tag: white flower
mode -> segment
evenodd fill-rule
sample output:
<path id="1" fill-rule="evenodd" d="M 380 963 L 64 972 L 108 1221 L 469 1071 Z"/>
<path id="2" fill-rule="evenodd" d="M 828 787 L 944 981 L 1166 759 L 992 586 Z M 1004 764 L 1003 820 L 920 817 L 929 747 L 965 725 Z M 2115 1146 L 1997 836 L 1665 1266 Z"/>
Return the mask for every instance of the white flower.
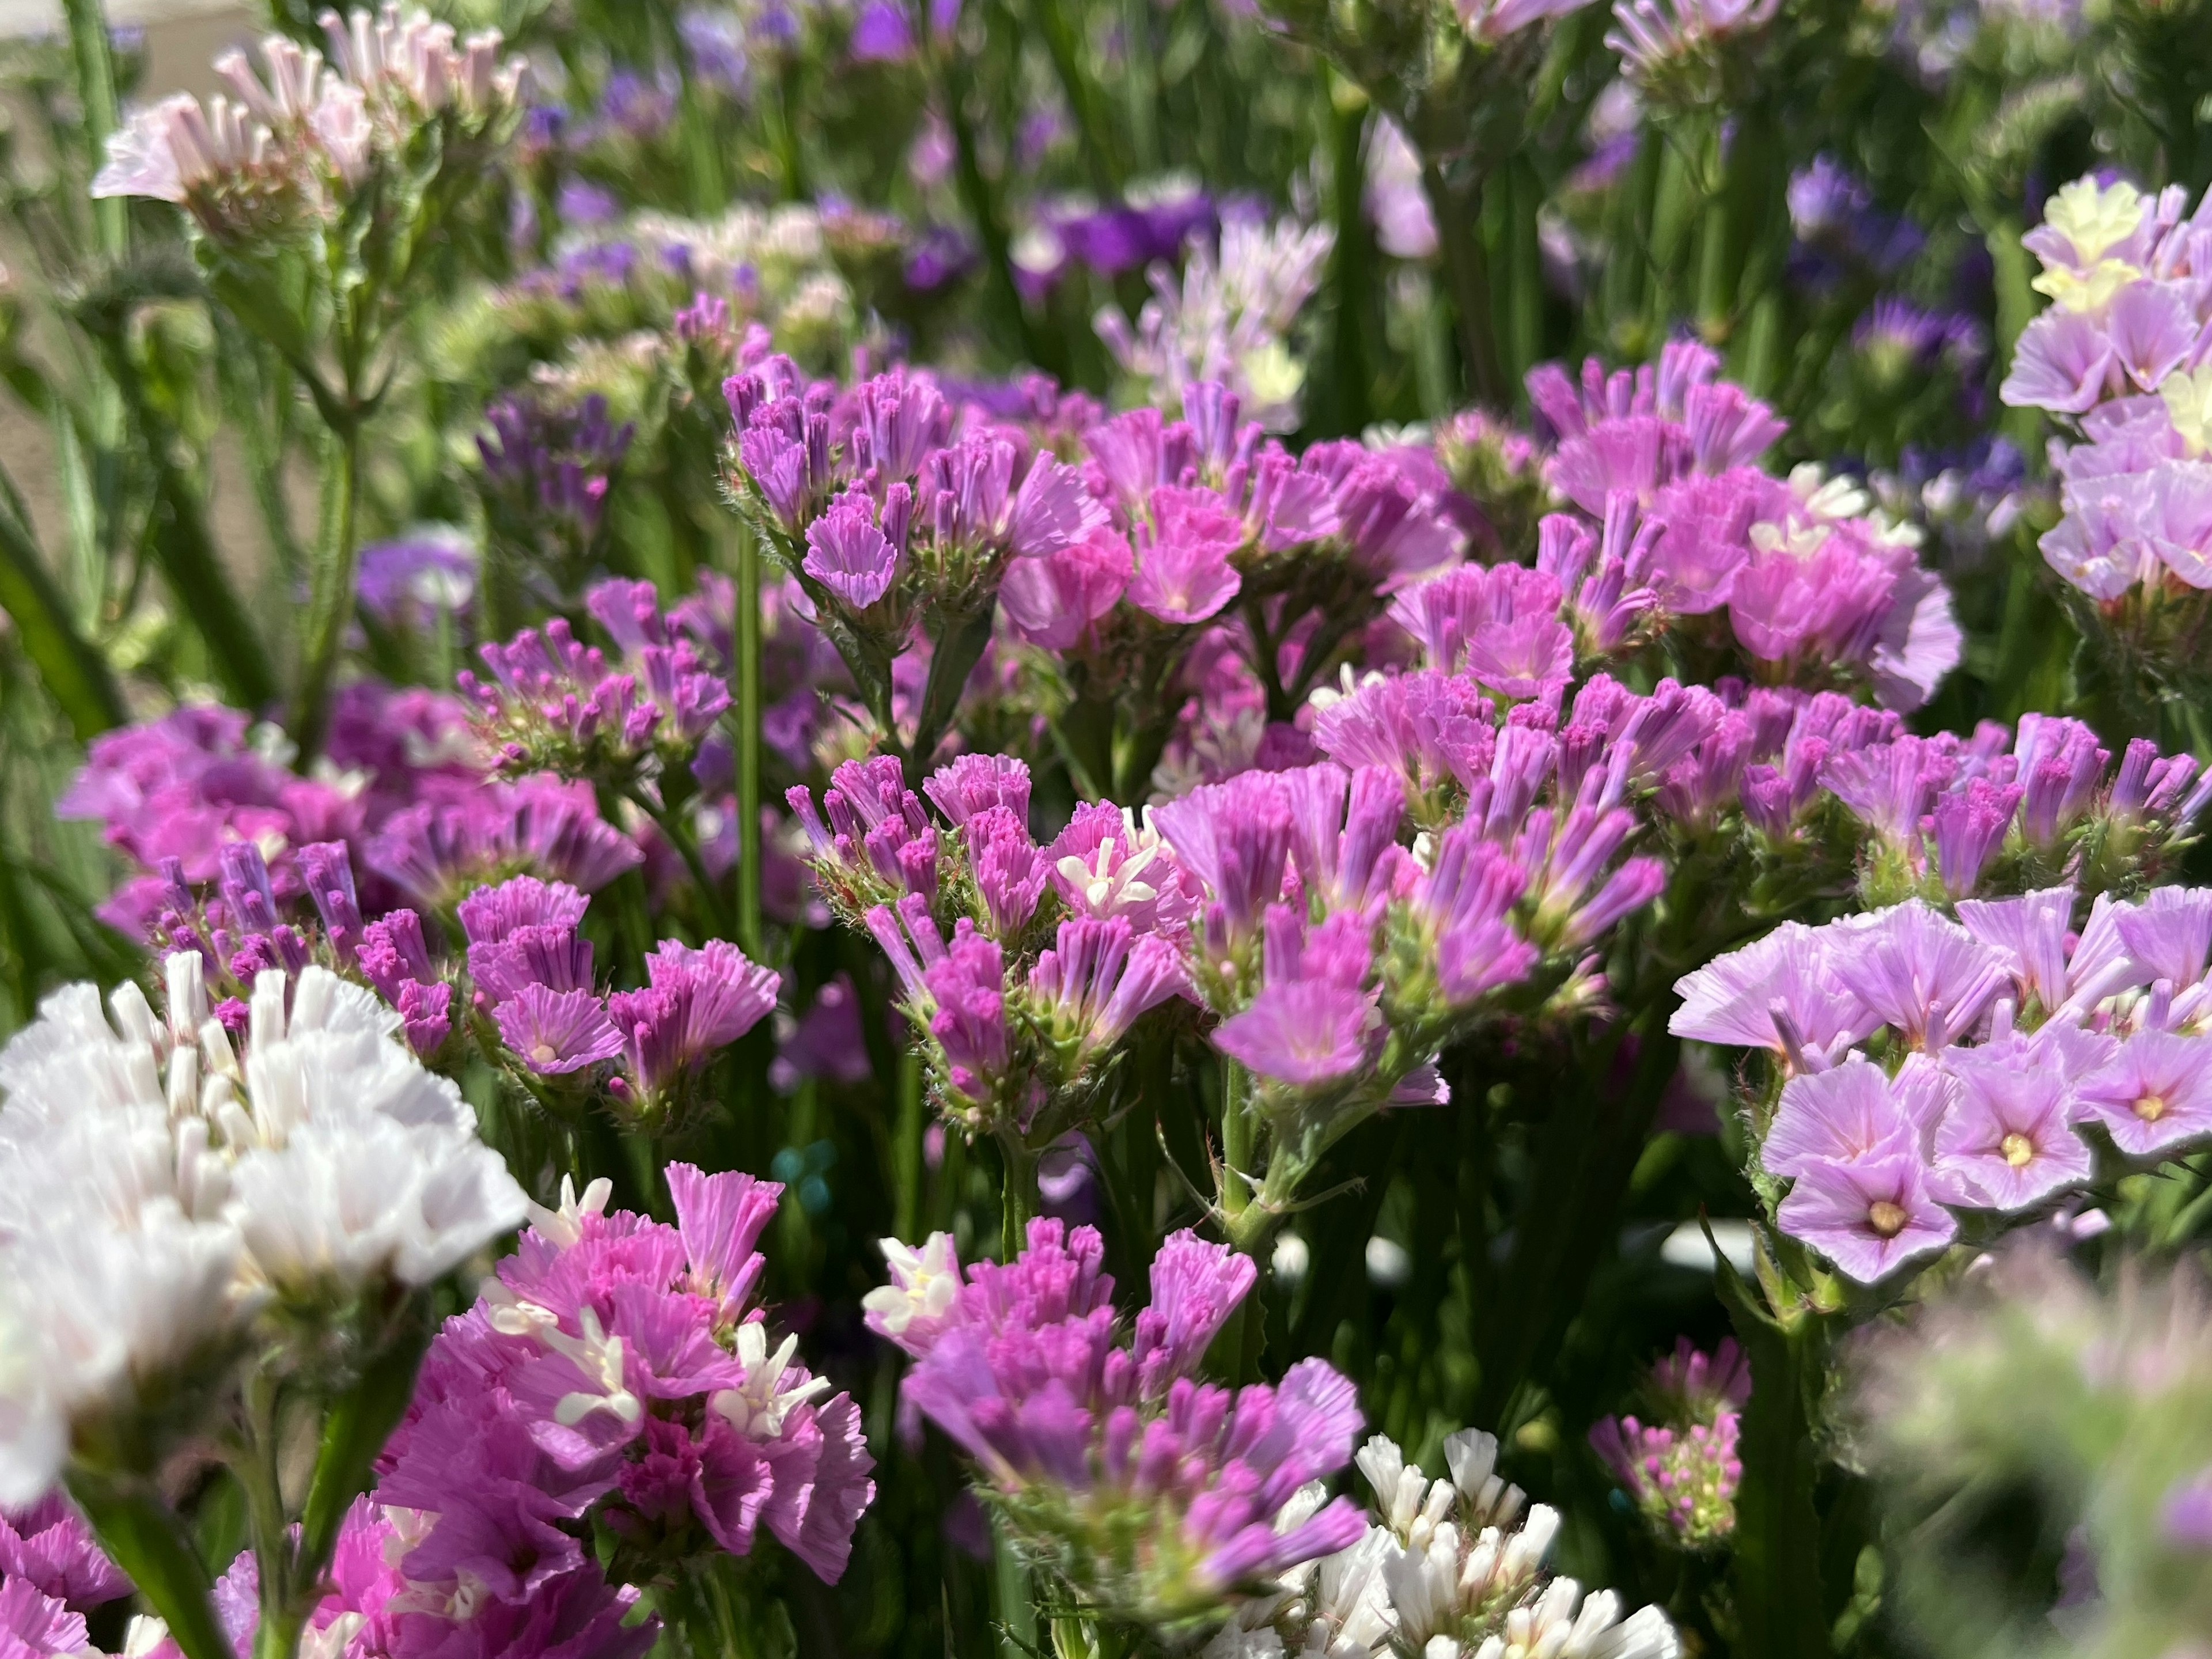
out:
<path id="1" fill-rule="evenodd" d="M 1407 1466 L 1399 1445 L 1384 1435 L 1371 1437 L 1355 1456 L 1356 1465 L 1369 1482 L 1381 1520 L 1407 1549 L 1418 1553 L 1425 1551 L 1437 1526 L 1449 1516 L 1455 1497 L 1453 1486 L 1443 1481 L 1431 1482 L 1418 1466 Z"/>
<path id="2" fill-rule="evenodd" d="M 112 1230 L 93 1216 L 69 1211 L 67 1193 L 56 1193 L 52 1224 L 35 1235 L 9 1241 L 0 1272 L 0 1506 L 29 1504 L 52 1487 L 66 1452 L 70 1421 L 81 1409 L 129 1407 L 140 1383 L 192 1359 L 204 1347 L 222 1342 L 251 1306 L 236 1285 L 240 1243 L 233 1229 L 190 1221 L 173 1205 L 150 1205 L 131 1231 Z"/>
<path id="3" fill-rule="evenodd" d="M 1506 1527 L 1519 1515 L 1524 1498 L 1521 1489 L 1504 1481 L 1494 1473 L 1498 1443 L 1494 1435 L 1469 1428 L 1447 1437 L 1443 1444 L 1447 1463 L 1460 1498 L 1459 1515 L 1463 1525 Z"/>
<path id="4" fill-rule="evenodd" d="M 878 1247 L 885 1259 L 891 1283 L 872 1290 L 861 1299 L 865 1312 L 875 1316 L 884 1335 L 894 1339 L 904 1333 L 915 1319 L 941 1320 L 949 1314 L 958 1296 L 961 1281 L 951 1236 L 941 1231 L 930 1234 L 919 1252 L 894 1238 L 879 1239 Z"/>
<path id="5" fill-rule="evenodd" d="M 314 966 L 292 981 L 275 969 L 256 981 L 243 1058 L 208 1011 L 199 958 L 182 952 L 164 963 L 168 1010 L 159 1017 L 135 984 L 117 990 L 104 1012 L 95 987 L 70 986 L 44 1001 L 38 1018 L 0 1053 L 0 1504 L 33 1501 L 58 1474 L 74 1419 L 94 1411 L 129 1413 L 143 1386 L 161 1386 L 237 1343 L 271 1287 L 337 1306 L 380 1279 L 419 1287 L 523 1219 L 527 1202 L 497 1154 L 475 1139 L 473 1116 L 453 1085 L 424 1071 L 396 1036 L 398 1017 L 368 992 Z"/>
<path id="6" fill-rule="evenodd" d="M 740 1323 L 735 1333 L 735 1353 L 747 1373 L 740 1388 L 718 1391 L 708 1404 L 741 1433 L 753 1439 L 773 1440 L 781 1436 L 785 1418 L 793 1409 L 830 1391 L 830 1379 L 810 1376 L 792 1364 L 799 1345 L 796 1335 L 787 1335 L 774 1353 L 768 1352 L 766 1327 L 759 1320 Z"/>

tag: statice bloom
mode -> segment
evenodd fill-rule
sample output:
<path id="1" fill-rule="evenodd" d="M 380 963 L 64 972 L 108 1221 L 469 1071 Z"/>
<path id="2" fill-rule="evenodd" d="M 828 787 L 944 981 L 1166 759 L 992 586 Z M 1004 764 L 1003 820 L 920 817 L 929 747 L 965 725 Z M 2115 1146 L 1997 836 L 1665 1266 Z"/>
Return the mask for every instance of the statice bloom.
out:
<path id="1" fill-rule="evenodd" d="M 1606 43 L 1622 58 L 1624 73 L 1650 94 L 1678 88 L 1687 97 L 1711 85 L 1718 73 L 1717 59 L 1732 40 L 1763 27 L 1776 15 L 1780 0 L 1616 0 L 1613 9 L 1614 27 L 1606 35 Z"/>
<path id="2" fill-rule="evenodd" d="M 1531 398 L 1558 444 L 1545 469 L 1553 489 L 1603 528 L 1601 537 L 1570 515 L 1547 519 L 1540 528 L 1538 568 L 1555 580 L 1566 603 L 1560 617 L 1585 652 L 1614 653 L 1664 629 L 1748 657 L 1762 679 L 1865 686 L 1889 708 L 1917 708 L 1958 661 L 1964 641 L 1942 582 L 1915 562 L 1917 532 L 1889 523 L 1863 490 L 1807 465 L 1779 480 L 1755 465 L 1785 428 L 1769 408 L 1717 376 L 1719 358 L 1697 342 L 1672 342 L 1657 365 L 1607 375 L 1595 359 L 1584 364 L 1579 386 L 1558 365 L 1542 365 L 1528 377 Z"/>
<path id="3" fill-rule="evenodd" d="M 604 1180 L 552 1211 L 532 1208 L 532 1224 L 471 1310 L 447 1322 L 426 1357 L 412 1407 L 380 1458 L 380 1501 L 425 1511 L 398 1558 L 400 1570 L 416 1582 L 477 1585 L 495 1598 L 530 1604 L 579 1565 L 591 1565 L 574 1534 L 611 1538 L 613 1574 L 641 1584 L 718 1551 L 746 1555 L 773 1536 L 826 1583 L 842 1575 L 857 1520 L 872 1498 L 872 1465 L 854 1403 L 798 1361 L 796 1338 L 774 1339 L 755 1302 L 766 1263 L 755 1247 L 782 1188 L 742 1174 L 707 1175 L 680 1162 L 667 1166 L 675 1225 L 626 1212 L 608 1215 Z"/>
<path id="4" fill-rule="evenodd" d="M 2212 471 L 2207 461 L 2212 373 L 2200 364 L 2212 312 L 2200 290 L 2204 204 L 2188 215 L 2186 193 L 2177 185 L 2148 198 L 2124 181 L 2104 185 L 2093 176 L 2064 185 L 2046 204 L 2044 222 L 2023 239 L 2043 266 L 2033 285 L 2054 301 L 2022 331 L 2002 399 L 2074 417 L 2083 442 L 2052 446 L 2065 516 L 2040 542 L 2045 558 L 2066 581 L 2102 607 L 2106 625 L 2136 634 L 2157 672 L 2192 672 L 2186 648 L 2177 647 L 2204 609 L 2201 592 L 2212 586 Z M 2132 598 L 2133 612 L 2121 616 L 2118 602 Z"/>
<path id="5" fill-rule="evenodd" d="M 1671 1358 L 1655 1367 L 1648 1385 L 1662 1419 L 1647 1423 L 1632 1415 L 1604 1418 L 1590 1430 L 1589 1441 L 1655 1529 L 1678 1547 L 1695 1550 L 1722 1545 L 1735 1530 L 1735 1495 L 1743 1471 L 1736 1451 L 1741 1412 L 1749 1397 L 1749 1372 L 1732 1340 L 1725 1339 L 1711 1358 L 1684 1339 Z"/>
<path id="6" fill-rule="evenodd" d="M 1218 252 L 1202 238 L 1191 239 L 1180 283 L 1164 263 L 1149 273 L 1153 293 L 1133 325 L 1117 309 L 1102 308 L 1094 325 L 1123 373 L 1145 387 L 1149 402 L 1179 404 L 1186 386 L 1198 381 L 1216 381 L 1234 391 L 1252 418 L 1274 432 L 1294 428 L 1304 372 L 1288 342 L 1299 313 L 1316 289 L 1334 240 L 1332 229 L 1286 219 L 1270 226 L 1255 218 L 1231 216 L 1221 223 Z"/>
<path id="7" fill-rule="evenodd" d="M 365 546 L 360 551 L 356 592 L 362 608 L 387 625 L 421 629 L 434 627 L 439 615 L 458 613 L 467 609 L 475 591 L 479 562 L 476 549 L 465 535 L 448 526 L 425 526 L 404 538 Z"/>
<path id="8" fill-rule="evenodd" d="M 80 1614 L 132 1593 L 131 1580 L 101 1552 L 84 1519 L 67 1498 L 57 1491 L 26 1508 L 0 1514 L 0 1574 L 24 1583 Z"/>
<path id="9" fill-rule="evenodd" d="M 491 680 L 461 675 L 461 690 L 477 704 L 478 731 L 510 775 L 550 769 L 571 776 L 627 780 L 651 757 L 668 766 L 685 765 L 731 702 L 727 685 L 660 609 L 650 583 L 613 580 L 596 585 L 586 602 L 622 654 L 612 663 L 599 647 L 582 645 L 562 617 L 520 633 L 505 645 L 486 643 L 479 651 Z"/>
<path id="10" fill-rule="evenodd" d="M 376 167 L 406 154 L 415 135 L 425 124 L 443 125 L 445 142 L 454 149 L 501 134 L 527 95 L 530 71 L 520 55 L 501 58 L 501 35 L 495 29 L 472 35 L 458 46 L 453 26 L 392 5 L 378 19 L 367 11 L 322 15 L 331 59 L 280 34 L 264 39 L 262 74 L 236 49 L 218 55 L 213 67 L 233 96 L 175 94 L 135 115 L 110 137 L 107 156 L 90 190 L 94 198 L 147 197 L 186 207 L 203 232 L 220 240 L 239 240 L 336 214 Z"/>
<path id="11" fill-rule="evenodd" d="M 1361 1423 L 1352 1386 L 1322 1360 L 1297 1361 L 1279 1383 L 1227 1391 L 1195 1376 L 1206 1346 L 1249 1291 L 1255 1273 L 1249 1259 L 1183 1231 L 1169 1238 L 1152 1267 L 1152 1298 L 1126 1336 L 1117 1336 L 1098 1233 L 1041 1218 L 1029 1224 L 1028 1247 L 1012 1264 L 976 1263 L 949 1298 L 940 1289 L 953 1264 L 917 1273 L 894 1253 L 899 1297 L 872 1302 L 872 1322 L 916 1357 L 902 1388 L 906 1401 L 975 1462 L 979 1482 L 1018 1537 L 1088 1606 L 1108 1616 L 1164 1626 L 1208 1613 L 1257 1582 L 1354 1543 L 1366 1529 L 1358 1510 L 1341 1498 L 1285 1527 L 1277 1522 L 1306 1486 L 1345 1467 Z M 1162 1546 L 1134 1556 L 1115 1541 L 1136 1526 Z"/>
<path id="12" fill-rule="evenodd" d="M 54 994 L 0 1055 L 6 1115 L 3 1317 L 23 1361 L 9 1370 L 0 1455 L 0 1503 L 30 1504 L 50 1489 L 67 1453 L 71 1421 L 95 1412 L 131 1421 L 142 1401 L 172 1389 L 193 1400 L 216 1384 L 265 1305 L 288 1321 L 325 1322 L 359 1300 L 428 1285 L 522 1217 L 525 1200 L 498 1155 L 476 1139 L 473 1115 L 451 1082 L 422 1071 L 395 1036 L 400 1017 L 366 990 L 311 964 L 292 980 L 274 968 L 257 978 L 242 1046 L 212 1017 L 198 954 L 179 952 L 166 960 L 167 1008 L 158 1015 L 134 984 L 118 989 L 104 1012 L 95 988 L 79 984 Z"/>
<path id="13" fill-rule="evenodd" d="M 1978 1211 L 1990 1219 L 2038 1214 L 2094 1178 L 2093 1139 L 2106 1136 L 2124 1157 L 2153 1163 L 2212 1136 L 2212 1093 L 2202 1084 L 2212 1026 L 2207 958 L 2212 952 L 2212 903 L 2199 889 L 2154 888 L 2140 902 L 2098 897 L 2076 933 L 2075 889 L 2067 885 L 2002 900 L 1963 902 L 1955 924 L 1917 901 L 1760 943 L 1686 979 L 1678 1027 L 1743 1046 L 1768 1042 L 1747 1015 L 1721 1005 L 1730 984 L 1745 987 L 1745 1004 L 1763 987 L 1760 963 L 1787 962 L 1800 983 L 1829 975 L 1863 1011 L 1826 1051 L 1784 1043 L 1791 1064 L 1770 1118 L 1759 1127 L 1758 1166 L 1767 1177 L 1792 1183 L 1777 1213 L 1783 1230 L 1822 1252 L 1850 1278 L 1870 1283 L 1948 1243 L 1959 1231 L 1954 1211 Z M 1888 1066 L 1850 1050 L 1850 1043 L 1880 1036 Z"/>
<path id="14" fill-rule="evenodd" d="M 307 776 L 294 769 L 291 747 L 283 735 L 240 711 L 189 704 L 156 720 L 103 733 L 89 744 L 85 765 L 55 805 L 58 817 L 97 820 L 106 840 L 138 868 L 100 908 L 102 918 L 126 933 L 173 949 L 158 919 L 175 898 L 167 865 L 174 860 L 184 884 L 203 893 L 220 878 L 224 848 L 249 842 L 260 850 L 278 903 L 288 908 L 304 896 L 298 848 L 343 842 L 362 881 L 356 898 L 365 915 L 375 915 L 403 897 L 364 854 L 394 816 L 419 803 L 465 797 L 481 785 L 481 763 L 461 703 L 437 693 L 361 681 L 342 687 L 334 697 L 324 754 L 332 765 Z"/>
<path id="15" fill-rule="evenodd" d="M 572 406 L 545 393 L 496 398 L 484 411 L 489 430 L 476 441 L 481 464 L 478 485 L 494 535 L 518 554 L 550 563 L 556 583 L 565 584 L 584 574 L 597 556 L 607 499 L 635 433 L 632 423 L 613 424 L 605 398 L 595 392 Z M 544 596 L 557 602 L 568 599 L 568 592 L 556 591 Z"/>
<path id="16" fill-rule="evenodd" d="M 367 864 L 417 903 L 434 911 L 448 911 L 472 888 L 526 870 L 594 892 L 644 860 L 637 843 L 600 817 L 590 784 L 538 775 L 510 784 L 488 783 L 445 803 L 424 803 L 394 814 L 368 843 Z"/>
<path id="17" fill-rule="evenodd" d="M 1561 1526 L 1559 1513 L 1543 1504 L 1523 1508 L 1523 1494 L 1496 1476 L 1497 1439 L 1471 1430 L 1446 1437 L 1450 1480 L 1433 1483 L 1423 1495 L 1418 1470 L 1407 1470 L 1398 1446 L 1378 1436 L 1360 1452 L 1360 1467 L 1374 1486 L 1388 1535 L 1399 1547 L 1383 1560 L 1382 1574 L 1395 1629 L 1394 1649 L 1443 1659 L 1474 1659 L 1497 1654 L 1585 1653 L 1615 1659 L 1677 1659 L 1680 1640 L 1660 1609 L 1646 1606 L 1623 1620 L 1619 1595 L 1608 1590 L 1585 1595 L 1576 1579 L 1548 1577 L 1545 1565 Z"/>

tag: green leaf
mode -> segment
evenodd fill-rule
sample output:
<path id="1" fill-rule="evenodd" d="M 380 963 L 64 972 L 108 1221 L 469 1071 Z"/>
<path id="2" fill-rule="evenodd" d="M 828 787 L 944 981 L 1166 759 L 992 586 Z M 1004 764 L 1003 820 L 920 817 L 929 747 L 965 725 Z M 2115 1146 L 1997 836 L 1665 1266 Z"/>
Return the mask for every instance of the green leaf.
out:
<path id="1" fill-rule="evenodd" d="M 405 1316 L 404 1323 L 351 1389 L 329 1408 L 302 1516 L 300 1559 L 304 1571 L 319 1574 L 329 1558 L 348 1508 L 369 1485 L 374 1462 L 405 1411 L 433 1327 L 418 1297 Z"/>
<path id="2" fill-rule="evenodd" d="M 0 607 L 14 623 L 26 652 L 81 741 L 121 723 L 125 716 L 122 700 L 102 656 L 76 629 L 64 599 L 25 528 L 9 514 L 0 514 Z"/>
<path id="3" fill-rule="evenodd" d="M 211 1577 L 181 1521 L 146 1481 L 132 1477 L 109 1478 L 74 1468 L 67 1477 L 70 1491 L 85 1514 L 102 1547 L 166 1623 L 187 1659 L 235 1659 L 234 1650 L 213 1608 Z"/>

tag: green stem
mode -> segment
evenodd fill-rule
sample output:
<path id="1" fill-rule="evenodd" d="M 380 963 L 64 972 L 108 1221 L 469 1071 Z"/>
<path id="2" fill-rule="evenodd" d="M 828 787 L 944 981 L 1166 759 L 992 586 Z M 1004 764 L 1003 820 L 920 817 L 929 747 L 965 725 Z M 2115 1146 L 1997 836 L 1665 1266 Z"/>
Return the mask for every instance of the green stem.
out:
<path id="1" fill-rule="evenodd" d="M 994 191 L 982 169 L 975 131 L 965 106 L 963 88 L 954 74 L 954 50 L 948 42 L 939 52 L 938 95 L 954 138 L 957 185 L 983 249 L 989 290 L 1024 356 L 1036 366 L 1065 379 L 1066 353 L 1035 324 L 1023 301 L 1012 274 L 1011 240 Z"/>
<path id="2" fill-rule="evenodd" d="M 920 1237 L 923 1173 L 923 1144 L 927 1125 L 921 1057 L 910 1049 L 902 1050 L 898 1063 L 897 1115 L 895 1128 L 893 1151 L 895 1184 L 895 1237 L 911 1242 Z"/>
<path id="3" fill-rule="evenodd" d="M 100 0 L 64 0 L 82 116 L 88 173 L 95 174 L 104 163 L 107 142 L 119 123 L 108 25 Z M 119 258 L 128 252 L 129 228 L 126 201 L 111 197 L 91 203 L 98 250 L 107 259 Z"/>
<path id="4" fill-rule="evenodd" d="M 1241 1230 L 1242 1219 L 1249 1206 L 1251 1191 L 1249 1176 L 1255 1147 L 1249 1108 L 1250 1080 L 1243 1066 L 1224 1055 L 1221 1060 L 1223 1080 L 1221 1206 L 1232 1233 Z"/>
<path id="5" fill-rule="evenodd" d="M 1480 234 L 1479 210 L 1484 180 L 1479 173 L 1449 179 L 1439 163 L 1425 157 L 1422 165 L 1423 184 L 1438 229 L 1443 269 L 1453 306 L 1467 390 L 1474 402 L 1499 410 L 1510 406 L 1515 390 L 1505 380 L 1492 332 L 1492 298 L 1486 258 Z"/>
<path id="6" fill-rule="evenodd" d="M 763 745 L 763 688 L 760 553 L 755 536 L 743 532 L 738 539 L 737 588 L 736 646 L 738 659 L 738 942 L 747 955 L 759 961 L 763 950 L 761 897 L 762 877 L 761 797 Z"/>
<path id="7" fill-rule="evenodd" d="M 319 750 L 347 623 L 351 619 L 357 555 L 359 471 L 361 458 L 361 420 L 358 411 L 349 407 L 331 433 L 331 452 L 325 476 L 321 526 L 313 573 L 301 676 L 290 728 L 305 759 Z"/>
<path id="8" fill-rule="evenodd" d="M 1002 1261 L 1012 1263 L 1026 1244 L 1028 1223 L 1037 1212 L 1036 1186 L 1036 1160 L 1014 1132 L 1006 1131 L 997 1137 L 1002 1154 L 1001 1227 Z"/>
<path id="9" fill-rule="evenodd" d="M 1118 202 L 1122 196 L 1123 179 L 1118 157 L 1097 99 L 1097 87 L 1084 72 L 1079 58 L 1075 27 L 1058 0 L 1032 0 L 1032 12 L 1078 126 L 1094 186 L 1109 202 Z"/>

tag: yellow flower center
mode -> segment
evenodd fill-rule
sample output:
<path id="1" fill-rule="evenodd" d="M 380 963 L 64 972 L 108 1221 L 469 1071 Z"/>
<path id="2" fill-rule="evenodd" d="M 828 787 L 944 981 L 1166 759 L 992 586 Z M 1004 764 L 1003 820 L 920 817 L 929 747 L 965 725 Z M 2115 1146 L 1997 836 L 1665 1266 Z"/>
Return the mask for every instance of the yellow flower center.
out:
<path id="1" fill-rule="evenodd" d="M 2015 1169 L 2022 1168 L 2031 1161 L 2035 1152 L 2034 1146 L 2025 1134 L 2015 1132 L 2006 1134 L 1999 1145 L 2008 1164 Z"/>
<path id="2" fill-rule="evenodd" d="M 530 1056 L 534 1062 L 540 1065 L 550 1063 L 557 1059 L 557 1051 L 550 1044 L 542 1042 L 533 1046 Z"/>
<path id="3" fill-rule="evenodd" d="M 1893 1237 L 1902 1231 L 1909 1219 L 1908 1212 L 1900 1206 L 1890 1200 L 1875 1200 L 1869 1207 L 1868 1219 L 1874 1231 L 1883 1238 Z"/>
<path id="4" fill-rule="evenodd" d="M 2134 1109 L 2138 1117 L 2148 1122 L 2157 1122 L 2168 1111 L 2169 1103 L 2160 1093 L 2147 1093 L 2134 1102 Z"/>

